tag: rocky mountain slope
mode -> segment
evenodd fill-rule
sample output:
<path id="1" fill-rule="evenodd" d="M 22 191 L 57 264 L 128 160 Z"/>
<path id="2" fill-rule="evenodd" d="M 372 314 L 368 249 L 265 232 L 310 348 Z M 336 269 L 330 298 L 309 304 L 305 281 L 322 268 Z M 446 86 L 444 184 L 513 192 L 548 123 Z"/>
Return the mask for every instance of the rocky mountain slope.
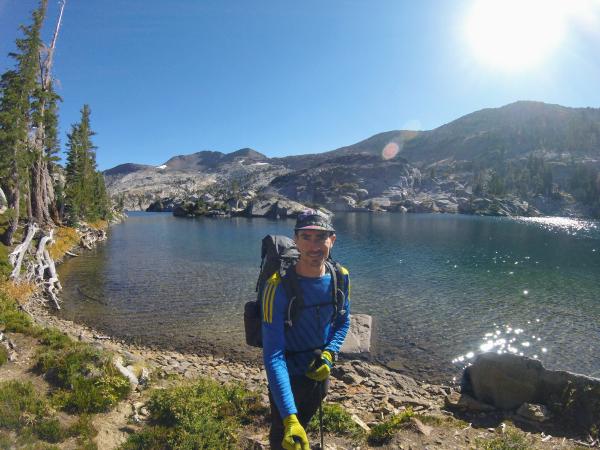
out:
<path id="1" fill-rule="evenodd" d="M 219 186 L 225 188 L 234 188 L 236 184 L 259 189 L 267 185 L 275 177 L 288 171 L 283 166 L 269 163 L 267 157 L 251 149 L 242 149 L 229 154 L 213 151 L 203 151 L 188 155 L 175 156 L 162 165 L 152 166 L 127 163 L 115 167 L 104 172 L 107 189 L 111 196 L 122 203 L 126 210 L 144 210 L 154 201 L 165 198 L 177 198 L 184 199 L 193 197 Z"/>
<path id="2" fill-rule="evenodd" d="M 120 198 L 126 209 L 144 209 L 161 198 L 171 205 L 186 200 L 194 204 L 185 211 L 233 210 L 239 212 L 255 201 L 283 198 L 303 203 L 318 204 L 333 210 L 388 210 L 406 212 L 438 212 L 504 215 L 525 215 L 552 214 L 593 216 L 600 213 L 600 108 L 572 108 L 535 102 L 520 101 L 500 108 L 490 108 L 472 113 L 433 130 L 420 132 L 403 130 L 380 133 L 355 144 L 323 153 L 271 158 L 247 148 L 228 154 L 212 151 L 177 156 L 157 167 L 134 164 L 123 164 L 105 172 L 108 190 L 114 198 Z"/>
<path id="3" fill-rule="evenodd" d="M 572 156 L 580 158 L 600 159 L 600 109 L 588 108 L 571 108 L 537 102 L 520 101 L 498 108 L 488 108 L 467 115 L 447 124 L 430 131 L 423 132 L 408 142 L 402 152 L 402 156 L 412 162 L 421 162 L 430 163 L 448 159 L 478 161 L 486 161 L 503 151 L 506 158 L 518 158 L 526 156 L 532 152 L 542 152 L 548 157 Z"/>

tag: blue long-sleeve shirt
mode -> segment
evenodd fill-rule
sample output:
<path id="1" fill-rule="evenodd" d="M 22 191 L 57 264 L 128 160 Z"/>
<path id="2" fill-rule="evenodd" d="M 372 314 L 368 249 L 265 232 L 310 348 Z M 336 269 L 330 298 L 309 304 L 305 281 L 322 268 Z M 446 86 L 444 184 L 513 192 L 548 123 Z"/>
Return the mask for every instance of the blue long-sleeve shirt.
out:
<path id="1" fill-rule="evenodd" d="M 304 306 L 294 319 L 292 327 L 285 326 L 284 322 L 287 318 L 288 299 L 278 273 L 274 274 L 268 281 L 263 291 L 262 306 L 263 322 L 262 326 L 263 356 L 269 385 L 273 398 L 282 418 L 298 413 L 290 386 L 290 377 L 304 375 L 314 357 L 313 349 L 324 349 L 336 354 L 342 346 L 350 325 L 350 281 L 348 271 L 342 267 L 342 273 L 345 278 L 345 297 L 343 311 L 334 318 L 335 311 L 332 300 L 331 287 L 332 279 L 329 273 L 321 277 L 315 278 L 298 277 L 303 294 Z"/>

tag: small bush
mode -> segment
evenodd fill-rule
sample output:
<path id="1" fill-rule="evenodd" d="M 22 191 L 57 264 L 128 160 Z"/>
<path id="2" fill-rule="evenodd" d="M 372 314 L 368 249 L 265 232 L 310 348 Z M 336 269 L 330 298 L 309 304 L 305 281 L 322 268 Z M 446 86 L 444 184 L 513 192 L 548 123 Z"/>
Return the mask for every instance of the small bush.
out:
<path id="1" fill-rule="evenodd" d="M 93 377 L 88 379 L 78 376 L 73 377 L 73 382 L 71 390 L 59 390 L 56 395 L 55 404 L 65 410 L 76 413 L 86 413 L 105 412 L 118 403 L 122 399 L 126 398 L 130 391 L 129 381 L 120 375 L 111 376 Z"/>
<path id="2" fill-rule="evenodd" d="M 108 220 L 103 219 L 99 219 L 91 222 L 88 222 L 88 226 L 97 230 L 107 230 L 109 226 L 109 224 Z"/>
<path id="3" fill-rule="evenodd" d="M 4 244 L 0 243 L 0 280 L 6 279 L 11 274 L 12 268 L 8 260 L 8 248 Z"/>
<path id="4" fill-rule="evenodd" d="M 41 333 L 40 341 L 44 346 L 42 350 L 38 352 L 36 370 L 45 374 L 47 380 L 59 388 L 53 395 L 53 402 L 56 407 L 77 413 L 86 413 L 105 412 L 129 394 L 130 388 L 128 380 L 120 374 L 113 364 L 108 354 L 87 344 L 76 342 L 56 331 L 46 330 Z"/>
<path id="5" fill-rule="evenodd" d="M 367 438 L 370 445 L 382 445 L 390 442 L 398 430 L 414 416 L 414 412 L 411 408 L 407 408 L 406 410 L 384 422 L 373 427 L 370 432 Z"/>
<path id="6" fill-rule="evenodd" d="M 4 345 L 0 344 L 0 366 L 4 365 L 8 360 L 9 354 L 8 355 L 8 350 Z"/>
<path id="7" fill-rule="evenodd" d="M 9 300 L 18 304 L 23 304 L 27 302 L 29 298 L 39 290 L 35 284 L 27 281 L 14 282 L 8 279 L 0 280 L 0 295 L 4 295 Z"/>
<path id="8" fill-rule="evenodd" d="M 357 436 L 362 434 L 362 429 L 352 420 L 351 416 L 341 405 L 335 404 L 323 404 L 323 427 L 324 431 L 342 435 L 350 435 Z M 307 429 L 318 431 L 320 426 L 319 414 L 318 410 L 308 425 Z"/>
<path id="9" fill-rule="evenodd" d="M 91 439 L 98 433 L 91 423 L 91 417 L 85 414 L 79 417 L 75 423 L 68 427 L 63 427 L 57 418 L 52 414 L 45 397 L 36 392 L 32 384 L 15 381 L 0 383 L 0 428 L 16 431 L 20 447 L 45 449 L 57 448 L 37 441 L 40 439 L 49 443 L 59 443 L 70 437 L 77 438 L 78 448 L 91 450 L 97 448 Z M 0 449 L 4 448 L 0 438 Z"/>
<path id="10" fill-rule="evenodd" d="M 425 414 L 416 414 L 415 418 L 419 419 L 422 423 L 433 426 L 445 426 L 450 427 L 463 428 L 468 427 L 469 424 L 463 420 L 457 419 L 451 416 L 437 416 Z"/>
<path id="11" fill-rule="evenodd" d="M 17 303 L 3 291 L 2 286 L 0 286 L 0 328 L 4 328 L 5 331 L 16 332 L 26 334 L 32 334 L 36 330 L 29 315 L 18 309 Z M 4 282 L 4 285 L 13 284 L 9 282 Z"/>
<path id="12" fill-rule="evenodd" d="M 97 445 L 93 442 L 93 438 L 99 433 L 92 423 L 92 417 L 86 414 L 82 414 L 75 423 L 68 427 L 65 431 L 66 436 L 79 438 L 77 440 L 79 450 L 97 450 Z"/>
<path id="13" fill-rule="evenodd" d="M 37 333 L 37 337 L 42 345 L 51 349 L 56 350 L 63 349 L 73 344 L 73 340 L 67 335 L 54 328 L 43 328 Z"/>
<path id="14" fill-rule="evenodd" d="M 25 383 L 17 381 L 0 382 L 0 427 L 14 430 L 18 430 L 34 424 L 42 420 L 47 412 L 47 406 L 35 391 L 33 385 L 29 382 Z"/>
<path id="15" fill-rule="evenodd" d="M 55 418 L 51 418 L 49 419 L 44 419 L 33 425 L 33 430 L 36 435 L 41 439 L 48 442 L 52 443 L 56 443 L 60 442 L 66 438 L 65 431 L 61 426 L 60 422 Z"/>
<path id="16" fill-rule="evenodd" d="M 242 424 L 251 420 L 254 415 L 265 413 L 266 409 L 260 402 L 258 395 L 236 385 L 222 385 L 212 380 L 202 379 L 192 384 L 178 385 L 168 389 L 155 391 L 147 403 L 151 421 L 153 425 L 130 437 L 121 449 L 161 449 L 165 448 L 178 449 L 234 449 L 238 438 L 237 431 Z"/>
<path id="17" fill-rule="evenodd" d="M 178 431 L 172 428 L 168 428 L 163 426 L 149 426 L 137 433 L 130 436 L 126 442 L 120 447 L 120 450 L 137 450 L 141 449 L 148 450 L 162 450 L 166 448 L 172 449 L 177 448 L 177 439 Z"/>
<path id="18" fill-rule="evenodd" d="M 53 260 L 57 261 L 62 259 L 67 251 L 69 251 L 78 245 L 80 241 L 80 237 L 75 228 L 67 227 L 57 227 L 54 237 L 54 242 L 48 246 L 49 255 Z"/>
<path id="19" fill-rule="evenodd" d="M 96 436 L 98 432 L 92 423 L 92 416 L 85 414 L 81 414 L 75 423 L 68 427 L 66 434 L 70 437 L 78 437 L 87 439 L 91 439 Z"/>
<path id="20" fill-rule="evenodd" d="M 0 450 L 10 450 L 14 448 L 14 444 L 12 439 L 9 433 L 0 430 Z"/>
<path id="21" fill-rule="evenodd" d="M 503 433 L 502 435 L 492 439 L 487 440 L 483 439 L 476 439 L 476 445 L 477 449 L 484 450 L 528 450 L 534 447 L 530 439 L 523 433 L 519 431 L 510 429 Z"/>

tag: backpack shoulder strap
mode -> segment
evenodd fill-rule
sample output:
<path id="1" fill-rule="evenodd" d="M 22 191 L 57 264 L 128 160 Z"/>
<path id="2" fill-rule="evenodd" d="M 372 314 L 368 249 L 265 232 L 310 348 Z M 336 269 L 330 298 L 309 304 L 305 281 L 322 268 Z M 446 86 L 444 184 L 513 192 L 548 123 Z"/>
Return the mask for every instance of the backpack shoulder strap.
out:
<path id="1" fill-rule="evenodd" d="M 344 306 L 347 293 L 348 286 L 346 284 L 346 276 L 348 275 L 348 271 L 338 262 L 333 262 L 334 271 L 337 281 L 336 289 L 333 301 L 336 309 L 336 314 L 345 314 Z"/>
<path id="2" fill-rule="evenodd" d="M 328 260 L 325 263 L 326 271 L 330 273 L 332 281 L 332 299 L 335 299 L 337 290 L 338 288 L 339 279 L 337 271 L 335 266 L 336 264 L 335 262 Z"/>
<path id="3" fill-rule="evenodd" d="M 290 266 L 282 276 L 282 284 L 288 300 L 287 313 L 285 324 L 286 326 L 291 327 L 300 310 L 304 306 L 304 302 L 302 290 L 300 288 L 298 277 L 295 270 L 295 266 Z"/>

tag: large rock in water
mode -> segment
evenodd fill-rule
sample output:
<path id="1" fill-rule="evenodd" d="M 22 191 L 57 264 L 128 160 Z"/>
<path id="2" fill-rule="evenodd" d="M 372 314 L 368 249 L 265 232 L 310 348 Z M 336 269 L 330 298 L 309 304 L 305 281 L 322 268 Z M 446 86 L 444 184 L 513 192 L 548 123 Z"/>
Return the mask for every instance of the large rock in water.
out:
<path id="1" fill-rule="evenodd" d="M 521 404 L 535 401 L 541 371 L 544 370 L 540 361 L 509 354 L 499 355 L 495 353 L 486 353 L 479 356 L 473 365 L 465 369 L 465 379 L 468 375 L 474 398 L 503 410 L 517 409 Z"/>
<path id="2" fill-rule="evenodd" d="M 545 369 L 540 361 L 511 354 L 484 353 L 478 356 L 472 365 L 465 370 L 463 377 L 463 392 L 473 395 L 476 399 L 504 410 L 515 410 L 525 403 L 545 404 L 552 413 L 573 429 L 582 433 L 587 433 L 600 423 L 600 379 L 593 378 L 564 371 L 557 371 Z"/>
<path id="3" fill-rule="evenodd" d="M 262 217 L 276 219 L 291 217 L 296 217 L 301 212 L 307 209 L 303 204 L 285 199 L 270 198 L 270 199 L 250 201 L 241 215 L 249 217 Z"/>
<path id="4" fill-rule="evenodd" d="M 340 351 L 340 353 L 347 355 L 355 355 L 370 352 L 371 344 L 372 317 L 364 314 L 351 314 L 351 321 L 350 328 Z"/>

